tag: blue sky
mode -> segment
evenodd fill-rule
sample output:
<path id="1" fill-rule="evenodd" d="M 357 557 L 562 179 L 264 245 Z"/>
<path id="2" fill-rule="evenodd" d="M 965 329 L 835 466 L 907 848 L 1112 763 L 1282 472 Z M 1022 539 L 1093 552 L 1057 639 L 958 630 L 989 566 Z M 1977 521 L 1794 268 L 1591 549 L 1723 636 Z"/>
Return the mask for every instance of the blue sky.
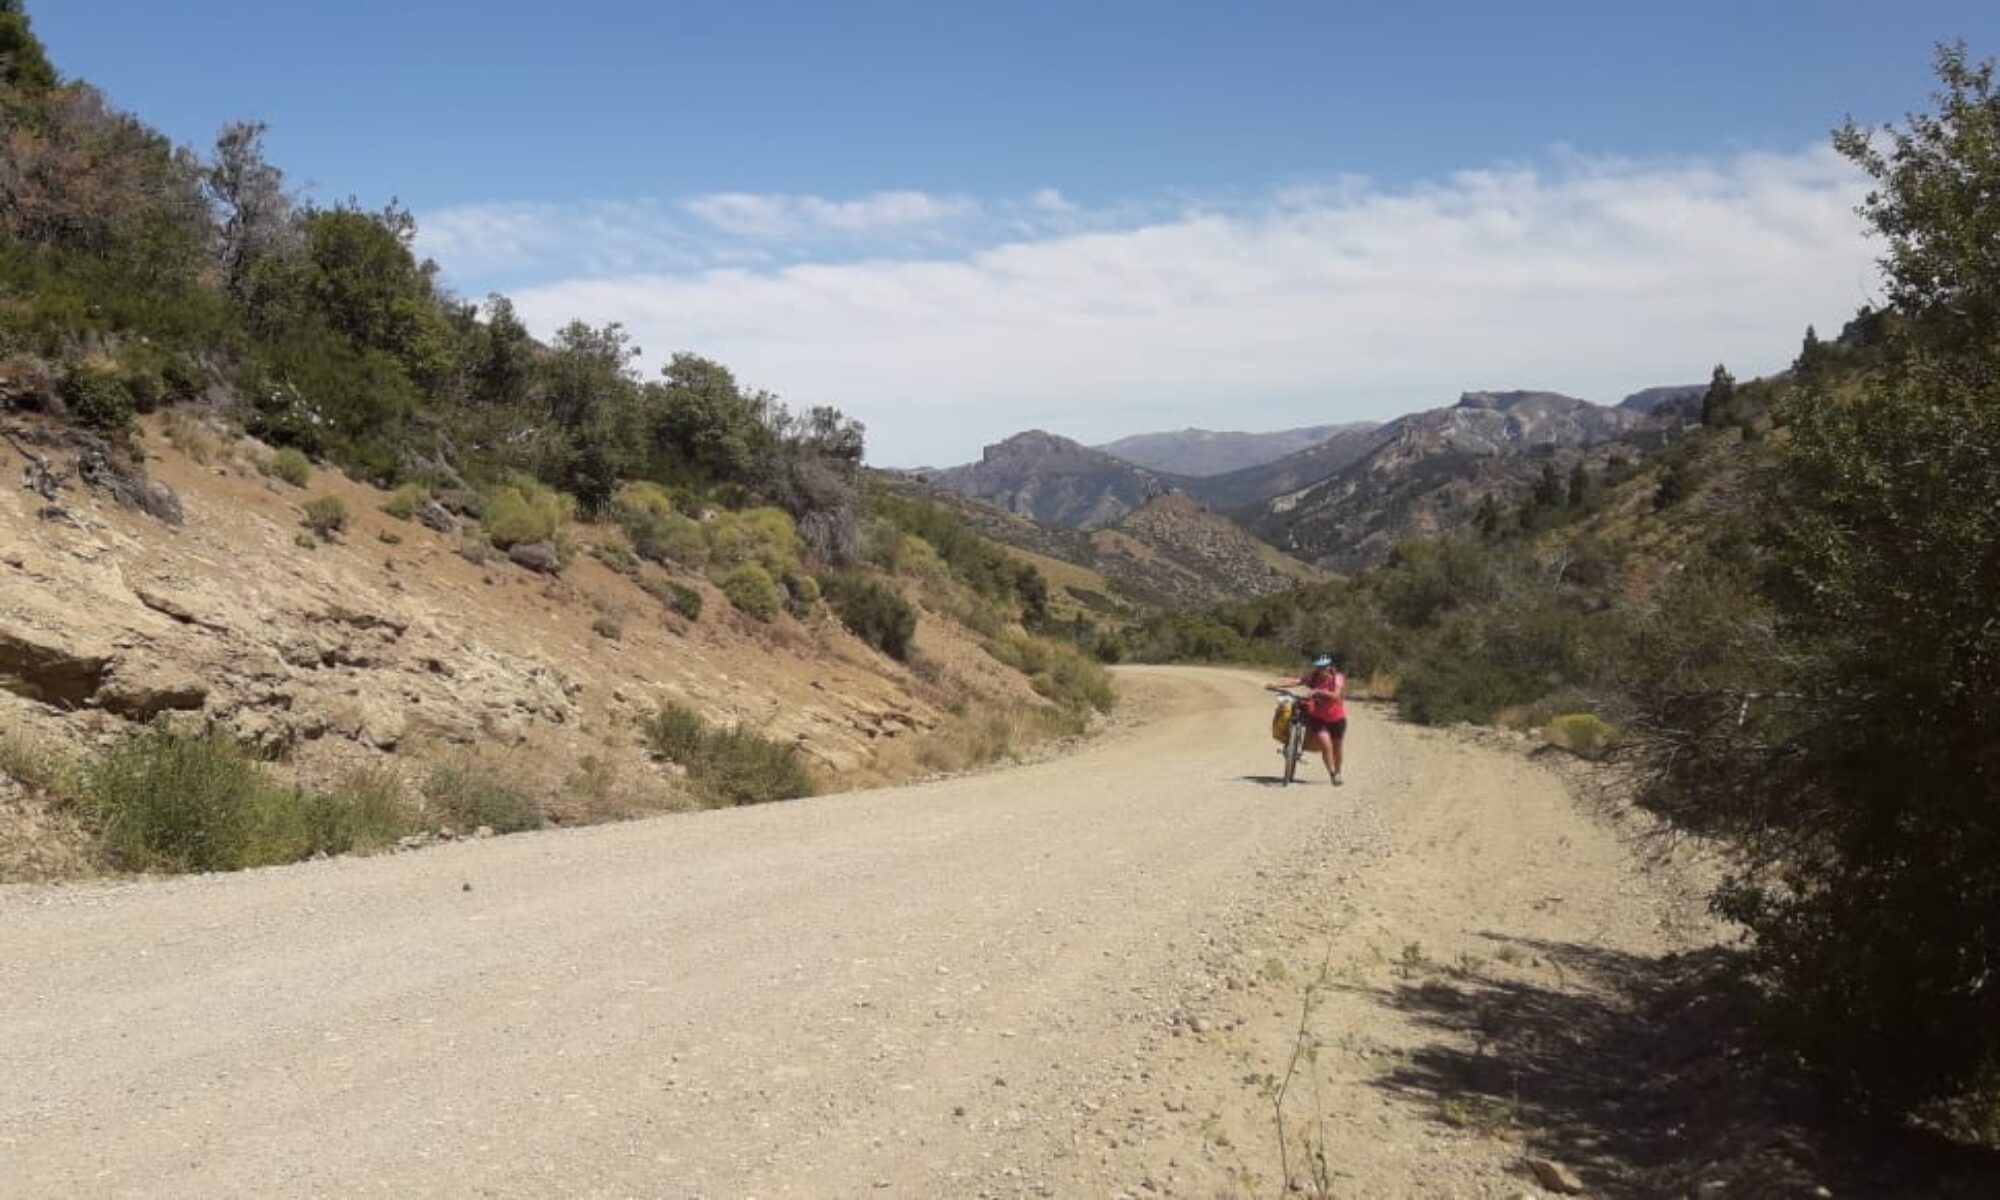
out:
<path id="1" fill-rule="evenodd" d="M 1474 387 L 1544 386 L 1610 400 L 1622 389 L 1702 377 L 1717 358 L 1750 373 L 1782 365 L 1807 321 L 1833 326 L 1871 293 L 1870 252 L 1850 215 L 1859 183 L 1822 148 L 1843 115 L 1888 121 L 1925 102 L 1931 44 L 1963 36 L 1978 55 L 2000 52 L 2000 6 L 1989 3 L 1340 4 L 462 3 L 30 0 L 30 12 L 58 62 L 180 139 L 201 145 L 235 116 L 269 121 L 271 156 L 314 198 L 409 204 L 452 285 L 470 296 L 506 289 L 542 332 L 570 316 L 627 322 L 652 359 L 693 348 L 801 402 L 835 402 L 868 420 L 878 461 L 949 461 L 1029 423 L 1092 439 L 1181 424 L 1249 429 L 1390 414 Z"/>

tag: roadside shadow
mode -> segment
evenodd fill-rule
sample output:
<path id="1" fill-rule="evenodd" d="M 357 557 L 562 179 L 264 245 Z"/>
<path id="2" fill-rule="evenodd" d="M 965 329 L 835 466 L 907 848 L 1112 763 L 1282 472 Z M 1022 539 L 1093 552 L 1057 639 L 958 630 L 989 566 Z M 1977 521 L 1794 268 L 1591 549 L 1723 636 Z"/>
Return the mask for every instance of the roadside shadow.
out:
<path id="1" fill-rule="evenodd" d="M 1302 777 L 1295 780 L 1292 785 L 1287 785 L 1281 776 L 1252 774 L 1237 777 L 1238 782 L 1247 782 L 1270 788 L 1299 787 L 1309 787 L 1316 784 L 1325 786 L 1325 778 L 1311 779 Z"/>
<path id="2" fill-rule="evenodd" d="M 1889 1135 L 1859 1128 L 1829 1109 L 1754 1036 L 1752 996 L 1738 975 L 1736 953 L 1722 948 L 1656 957 L 1487 933 L 1505 967 L 1437 970 L 1390 993 L 1389 1003 L 1451 1038 L 1416 1050 L 1377 1082 L 1380 1087 L 1421 1100 L 1445 1122 L 1523 1141 L 1525 1152 L 1559 1161 L 1578 1173 L 1592 1195 L 1623 1197 L 1708 1194 L 1720 1182 L 1727 1196 L 1812 1196 L 1822 1186 L 1836 1196 L 1992 1197 L 2000 1194 L 2000 1154 L 1917 1132 Z"/>

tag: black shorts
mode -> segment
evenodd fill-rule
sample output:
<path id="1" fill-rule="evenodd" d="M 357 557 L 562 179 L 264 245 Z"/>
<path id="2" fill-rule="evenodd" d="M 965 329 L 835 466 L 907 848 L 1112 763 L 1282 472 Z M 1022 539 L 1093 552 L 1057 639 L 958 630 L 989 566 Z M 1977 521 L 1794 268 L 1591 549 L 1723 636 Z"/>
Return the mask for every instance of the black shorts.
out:
<path id="1" fill-rule="evenodd" d="M 1315 735 L 1322 732 L 1329 733 L 1334 740 L 1343 740 L 1348 724 L 1346 717 L 1330 722 L 1324 722 L 1307 715 L 1305 719 L 1308 735 Z"/>

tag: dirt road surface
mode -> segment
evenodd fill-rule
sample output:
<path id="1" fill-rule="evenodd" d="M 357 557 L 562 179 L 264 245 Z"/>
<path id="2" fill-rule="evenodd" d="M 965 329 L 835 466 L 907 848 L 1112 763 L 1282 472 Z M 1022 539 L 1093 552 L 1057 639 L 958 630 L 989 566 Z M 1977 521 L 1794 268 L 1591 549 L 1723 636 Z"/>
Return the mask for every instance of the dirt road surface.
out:
<path id="1" fill-rule="evenodd" d="M 1062 760 L 921 786 L 210 877 L 0 890 L 0 1196 L 755 1196 L 1272 1195 L 1291 1180 L 1360 1195 L 1530 1195 L 1503 1098 L 1452 1098 L 1413 1074 L 1427 1050 L 1471 1053 L 1479 1034 L 1389 1000 L 1439 972 L 1481 970 L 1562 988 L 1561 945 L 1651 955 L 1704 937 L 1676 889 L 1639 870 L 1627 844 L 1523 752 L 1356 714 L 1350 784 L 1277 787 L 1266 698 L 1243 673 L 1152 667 L 1123 672 L 1122 686 L 1140 717 Z M 1282 1145 L 1273 1097 L 1289 1073 Z"/>

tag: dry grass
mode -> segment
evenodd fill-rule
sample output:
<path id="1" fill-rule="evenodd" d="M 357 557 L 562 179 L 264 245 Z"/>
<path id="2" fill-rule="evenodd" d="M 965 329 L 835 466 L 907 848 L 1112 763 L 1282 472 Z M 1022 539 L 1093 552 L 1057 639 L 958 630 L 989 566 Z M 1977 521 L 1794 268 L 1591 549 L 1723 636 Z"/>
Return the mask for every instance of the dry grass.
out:
<path id="1" fill-rule="evenodd" d="M 74 757 L 60 748 L 17 731 L 0 732 L 0 774 L 12 779 L 44 802 L 56 807 L 74 804 L 83 795 L 83 775 L 81 765 Z"/>
<path id="2" fill-rule="evenodd" d="M 203 466 L 209 465 L 222 456 L 227 439 L 196 414 L 184 407 L 170 407 L 161 417 L 161 432 L 168 442 L 192 461 Z"/>
<path id="3" fill-rule="evenodd" d="M 649 775 L 600 755 L 588 755 L 580 758 L 557 794 L 545 807 L 550 823 L 565 825 L 583 825 L 625 820 L 667 812 L 688 811 L 701 806 L 691 797 L 665 787 Z"/>
<path id="4" fill-rule="evenodd" d="M 879 748 L 866 771 L 854 781 L 859 785 L 900 782 L 930 774 L 957 774 L 1005 761 L 1018 761 L 1052 740 L 1082 733 L 1083 723 L 1075 714 L 1054 708 L 1023 705 L 991 706 L 955 716 L 935 729 L 919 736 L 892 739 Z"/>

